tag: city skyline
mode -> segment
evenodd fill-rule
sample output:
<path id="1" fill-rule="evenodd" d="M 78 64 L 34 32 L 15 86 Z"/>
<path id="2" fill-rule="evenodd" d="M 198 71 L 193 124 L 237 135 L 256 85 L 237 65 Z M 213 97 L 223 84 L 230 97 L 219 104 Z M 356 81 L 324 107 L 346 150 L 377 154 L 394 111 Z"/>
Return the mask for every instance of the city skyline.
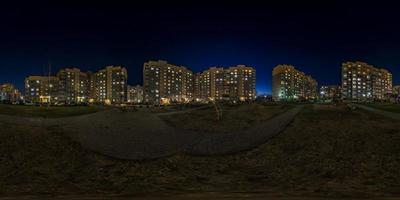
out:
<path id="1" fill-rule="evenodd" d="M 97 72 L 83 71 L 77 68 L 65 68 L 56 73 L 56 76 L 28 76 L 25 81 L 25 99 L 37 102 L 47 102 L 50 97 L 49 90 L 53 90 L 52 101 L 60 102 L 91 103 L 114 103 L 129 102 L 163 104 L 171 102 L 212 101 L 224 100 L 241 101 L 256 100 L 256 69 L 250 66 L 238 65 L 227 68 L 221 67 L 212 67 L 201 72 L 194 72 L 184 66 L 177 65 L 161 60 L 151 60 L 143 64 L 143 85 L 139 85 L 130 87 L 127 83 L 128 71 L 122 66 L 109 66 Z M 342 64 L 341 85 L 319 85 L 317 80 L 291 65 L 278 65 L 272 70 L 273 90 L 272 98 L 276 101 L 316 101 L 320 95 L 323 100 L 340 98 L 346 100 L 388 100 L 396 93 L 396 85 L 393 85 L 393 77 L 390 71 L 382 68 L 376 68 L 368 63 L 357 61 L 347 61 Z M 340 96 L 336 93 L 341 89 Z M 3 91 L 9 93 L 11 89 Z M 54 81 L 49 84 L 50 79 Z M 127 91 L 133 92 L 130 95 Z M 138 94 L 142 93 L 142 97 Z"/>
<path id="2" fill-rule="evenodd" d="M 143 85 L 132 86 L 127 84 L 128 76 L 128 71 L 123 66 L 108 66 L 96 72 L 82 70 L 78 68 L 64 68 L 60 70 L 54 75 L 49 74 L 42 76 L 29 75 L 25 80 L 25 92 L 24 98 L 12 101 L 16 102 L 20 100 L 24 100 L 29 103 L 50 103 L 58 105 L 83 104 L 104 104 L 108 105 L 126 103 L 140 103 L 161 104 L 180 103 L 217 101 L 226 100 L 224 101 L 241 102 L 256 100 L 256 70 L 250 66 L 241 65 L 231 66 L 228 68 L 211 68 L 205 71 L 195 73 L 183 66 L 175 65 L 162 60 L 154 61 L 151 60 L 143 64 Z M 11 101 L 13 85 L 5 84 L 0 97 L 0 100 Z"/>
<path id="3" fill-rule="evenodd" d="M 272 72 L 275 67 L 282 65 L 288 65 L 293 66 L 303 72 L 302 68 L 295 65 L 289 64 L 277 64 L 271 69 L 271 73 L 266 75 L 266 77 L 258 77 L 263 75 L 257 74 L 257 79 L 256 88 L 257 95 L 273 95 L 273 79 Z M 22 82 L 4 81 L 0 80 L 0 83 L 5 84 L 14 84 L 19 91 L 24 91 L 25 85 L 25 81 L 24 81 L 27 77 L 34 76 L 49 76 L 49 67 L 53 64 L 49 63 L 43 67 L 43 71 L 41 74 L 35 73 L 37 74 L 29 74 L 23 78 Z M 103 69 L 108 66 L 120 66 L 126 68 L 124 65 L 104 65 L 106 66 L 88 69 L 84 69 L 80 67 L 76 66 L 71 66 L 51 67 L 51 76 L 56 76 L 60 70 L 69 69 L 78 69 L 84 72 L 94 72 L 99 71 Z M 323 84 L 327 82 L 326 81 L 315 78 L 318 83 L 318 88 L 321 86 L 332 85 L 336 85 L 340 86 L 342 83 L 342 71 L 341 64 L 348 62 L 357 62 L 368 63 L 363 61 L 357 60 L 349 60 L 347 61 L 343 61 L 338 68 L 341 73 L 337 75 L 339 80 L 338 82 Z M 204 70 L 200 71 L 194 71 L 189 67 L 182 65 L 178 66 L 183 66 L 194 73 L 201 73 L 215 67 L 220 68 L 227 68 L 231 66 L 218 65 L 220 66 L 213 66 L 204 68 Z M 127 84 L 132 86 L 139 85 L 143 86 L 143 77 L 141 77 L 139 82 L 136 80 L 133 81 L 129 79 L 129 76 L 128 77 Z M 266 83 L 267 85 L 261 86 L 257 85 L 259 84 L 258 78 L 267 78 L 271 80 L 270 82 Z M 395 82 L 396 78 L 396 75 L 393 76 L 393 87 L 399 84 Z M 263 87 L 268 88 L 266 92 L 258 89 Z M 165 61 L 160 59 L 155 59 L 153 60 L 149 60 L 145 62 L 152 61 Z M 143 76 L 143 68 L 140 73 L 134 76 Z M 380 68 L 386 70 L 390 72 L 392 71 L 388 68 Z M 313 77 L 316 77 L 312 74 L 307 74 Z M 257 66 L 253 68 L 257 70 Z M 174 62 L 169 64 L 175 64 Z M 130 73 L 127 74 L 131 75 Z"/>
<path id="4" fill-rule="evenodd" d="M 67 67 L 77 67 L 85 70 L 96 71 L 108 65 L 123 65 L 129 72 L 129 85 L 142 84 L 142 64 L 148 60 L 168 60 L 169 62 L 185 66 L 195 72 L 203 71 L 211 67 L 226 67 L 240 64 L 252 66 L 257 70 L 257 92 L 272 94 L 271 70 L 279 64 L 289 64 L 314 77 L 320 85 L 339 85 L 341 81 L 341 63 L 348 61 L 363 61 L 378 67 L 388 69 L 393 75 L 394 86 L 400 82 L 399 55 L 400 40 L 396 36 L 400 31 L 397 25 L 395 14 L 395 6 L 389 5 L 338 1 L 322 3 L 308 2 L 273 2 L 266 5 L 257 4 L 245 5 L 238 3 L 229 4 L 215 3 L 211 5 L 199 3 L 194 6 L 174 2 L 162 3 L 123 3 L 111 5 L 102 3 L 93 5 L 88 3 L 63 5 L 34 3 L 30 5 L 18 6 L 4 5 L 1 21 L 3 31 L 0 35 L 0 40 L 2 44 L 0 60 L 0 82 L 9 82 L 15 84 L 22 92 L 24 78 L 30 75 L 46 75 L 48 62 L 52 63 L 52 72 Z M 365 13 L 376 13 L 373 15 L 359 14 L 359 8 Z"/>

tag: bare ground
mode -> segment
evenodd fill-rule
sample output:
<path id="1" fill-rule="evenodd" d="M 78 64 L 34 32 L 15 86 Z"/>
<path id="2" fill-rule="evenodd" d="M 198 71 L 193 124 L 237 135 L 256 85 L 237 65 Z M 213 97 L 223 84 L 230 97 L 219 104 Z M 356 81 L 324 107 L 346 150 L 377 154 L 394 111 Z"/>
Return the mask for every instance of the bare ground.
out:
<path id="1" fill-rule="evenodd" d="M 166 158 L 146 161 L 127 161 L 109 158 L 86 150 L 68 138 L 56 126 L 51 128 L 15 126 L 1 123 L 0 136 L 0 195 L 46 194 L 59 195 L 116 194 L 125 195 L 149 193 L 156 194 L 179 192 L 187 193 L 208 192 L 259 192 L 281 196 L 363 197 L 380 196 L 400 196 L 400 144 L 400 128 L 398 122 L 359 110 L 351 111 L 346 106 L 330 107 L 319 106 L 315 107 L 310 106 L 303 110 L 285 131 L 256 149 L 228 156 L 197 157 L 181 154 Z"/>

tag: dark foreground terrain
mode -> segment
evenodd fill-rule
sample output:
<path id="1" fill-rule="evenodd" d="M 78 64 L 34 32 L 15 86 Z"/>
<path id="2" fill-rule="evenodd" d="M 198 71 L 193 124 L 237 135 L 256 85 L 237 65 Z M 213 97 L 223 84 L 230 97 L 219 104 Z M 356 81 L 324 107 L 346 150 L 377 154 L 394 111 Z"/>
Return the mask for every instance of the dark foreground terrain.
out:
<path id="1" fill-rule="evenodd" d="M 39 195 L 125 195 L 178 193 L 182 194 L 208 192 L 228 193 L 232 192 L 264 194 L 274 196 L 362 197 L 385 196 L 400 196 L 400 124 L 396 121 L 374 115 L 365 111 L 359 110 L 351 111 L 347 106 L 317 105 L 307 105 L 284 132 L 254 150 L 228 156 L 208 157 L 195 157 L 182 154 L 157 160 L 135 161 L 117 160 L 87 151 L 78 144 L 67 137 L 55 127 L 41 127 L 17 126 L 0 122 L 0 196 Z"/>
<path id="2" fill-rule="evenodd" d="M 76 116 L 93 113 L 107 109 L 107 108 L 100 106 L 68 106 L 70 107 L 64 106 L 53 106 L 49 107 L 45 106 L 36 106 L 14 105 L 10 105 L 0 104 L 0 115 L 7 115 L 23 117 L 31 117 L 35 118 L 39 117 L 48 118 L 60 118 L 65 117 Z"/>

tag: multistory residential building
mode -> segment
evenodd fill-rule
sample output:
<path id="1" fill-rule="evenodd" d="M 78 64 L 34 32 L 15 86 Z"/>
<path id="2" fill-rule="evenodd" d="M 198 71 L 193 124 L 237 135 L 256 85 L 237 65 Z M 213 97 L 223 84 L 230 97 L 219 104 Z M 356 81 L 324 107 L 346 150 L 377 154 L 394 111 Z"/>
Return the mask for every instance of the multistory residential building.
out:
<path id="1" fill-rule="evenodd" d="M 58 97 L 58 91 L 59 81 L 57 77 L 53 76 L 30 76 L 25 79 L 25 100 L 29 102 L 38 103 L 52 103 L 57 101 Z"/>
<path id="2" fill-rule="evenodd" d="M 256 99 L 256 71 L 254 68 L 243 65 L 238 65 L 227 68 L 225 72 L 225 93 L 229 100 L 234 101 L 250 101 Z"/>
<path id="3" fill-rule="evenodd" d="M 136 104 L 143 103 L 143 87 L 139 85 L 135 85 L 137 86 L 128 86 L 127 89 L 127 102 L 130 103 L 134 103 Z"/>
<path id="4" fill-rule="evenodd" d="M 92 71 L 87 71 L 86 74 L 87 74 L 88 84 L 88 92 L 87 90 L 88 96 L 88 102 L 90 103 L 94 103 L 96 99 L 96 73 L 90 72 Z"/>
<path id="5" fill-rule="evenodd" d="M 392 91 L 392 74 L 388 70 L 375 67 L 366 63 L 357 61 L 358 62 L 346 62 L 342 64 L 342 97 L 344 100 L 357 101 L 375 101 L 387 100 L 391 97 Z"/>
<path id="6" fill-rule="evenodd" d="M 315 79 L 308 75 L 305 76 L 304 86 L 304 90 L 305 94 L 304 99 L 307 101 L 313 101 L 318 99 L 318 83 Z"/>
<path id="7" fill-rule="evenodd" d="M 200 73 L 196 75 L 195 82 L 197 78 L 198 83 L 196 87 L 198 87 L 197 91 L 197 97 L 202 100 L 222 100 L 225 94 L 225 72 L 224 68 L 216 67 L 211 67 L 211 68 Z"/>
<path id="8" fill-rule="evenodd" d="M 272 85 L 273 99 L 276 101 L 313 101 L 318 98 L 317 91 L 317 85 L 318 85 L 317 81 L 310 76 L 305 74 L 305 73 L 298 70 L 292 65 L 278 65 L 273 69 L 272 76 Z"/>
<path id="9" fill-rule="evenodd" d="M 193 100 L 197 101 L 201 101 L 200 96 L 201 92 L 200 91 L 200 83 L 201 73 L 199 72 L 195 74 L 194 74 L 192 79 L 193 81 L 192 85 L 193 93 L 192 92 L 193 96 Z"/>
<path id="10" fill-rule="evenodd" d="M 14 85 L 9 83 L 4 83 L 6 84 L 0 84 L 0 101 L 5 101 L 14 102 L 19 101 L 21 97 L 21 93 L 19 91 Z"/>
<path id="11" fill-rule="evenodd" d="M 392 89 L 393 96 L 398 97 L 400 97 L 400 85 L 395 85 L 397 86 L 393 86 L 393 91 Z"/>
<path id="12" fill-rule="evenodd" d="M 195 80 L 195 88 L 196 98 L 197 98 L 203 101 L 217 101 L 221 100 L 240 101 L 248 101 L 256 99 L 256 71 L 254 68 L 243 65 L 237 65 L 225 69 L 222 67 L 212 67 L 196 75 Z"/>
<path id="13" fill-rule="evenodd" d="M 77 68 L 66 68 L 61 70 L 56 74 L 59 80 L 58 97 L 58 102 L 71 103 L 81 103 L 89 101 L 90 83 L 89 84 L 90 79 L 88 74 L 81 71 Z"/>
<path id="14" fill-rule="evenodd" d="M 89 77 L 89 83 L 94 82 L 93 84 L 89 84 L 89 89 L 94 90 L 94 101 L 100 103 L 113 104 L 118 103 L 122 103 L 126 101 L 127 93 L 126 94 L 127 84 L 127 72 L 126 68 L 119 66 L 108 66 L 104 69 L 100 70 L 94 74 L 94 77 Z M 91 91 L 88 92 L 91 93 Z"/>
<path id="15" fill-rule="evenodd" d="M 185 67 L 171 64 L 164 61 L 160 60 L 158 61 L 149 61 L 143 64 L 143 72 L 144 101 L 147 103 L 160 104 L 167 104 L 171 102 L 187 102 L 192 100 L 193 96 L 193 74 L 190 70 Z"/>

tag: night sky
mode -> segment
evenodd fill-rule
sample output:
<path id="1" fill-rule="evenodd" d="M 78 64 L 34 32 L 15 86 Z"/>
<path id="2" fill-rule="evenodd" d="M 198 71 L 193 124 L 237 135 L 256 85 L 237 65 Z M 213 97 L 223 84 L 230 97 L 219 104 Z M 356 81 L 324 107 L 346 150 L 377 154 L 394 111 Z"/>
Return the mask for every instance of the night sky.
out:
<path id="1" fill-rule="evenodd" d="M 243 3 L 216 3 L 201 1 L 188 3 L 168 1 L 145 3 L 110 3 L 93 2 L 89 3 L 50 3 L 33 1 L 29 3 L 19 2 L 12 5 L 2 3 L 0 10 L 0 82 L 12 82 L 22 89 L 24 78 L 29 75 L 45 75 L 49 60 L 52 64 L 54 73 L 60 68 L 75 66 L 84 70 L 98 70 L 107 65 L 124 65 L 128 70 L 129 84 L 141 84 L 143 62 L 152 59 L 163 59 L 175 64 L 183 65 L 197 72 L 212 66 L 227 66 L 239 64 L 251 65 L 257 69 L 257 89 L 259 93 L 271 93 L 271 69 L 278 64 L 291 64 L 317 79 L 320 84 L 340 84 L 341 62 L 349 60 L 361 60 L 377 66 L 389 69 L 393 74 L 395 83 L 400 83 L 400 17 L 397 5 L 380 1 L 374 4 L 361 1 L 311 1 L 256 3 L 256 1 L 240 1 Z"/>

